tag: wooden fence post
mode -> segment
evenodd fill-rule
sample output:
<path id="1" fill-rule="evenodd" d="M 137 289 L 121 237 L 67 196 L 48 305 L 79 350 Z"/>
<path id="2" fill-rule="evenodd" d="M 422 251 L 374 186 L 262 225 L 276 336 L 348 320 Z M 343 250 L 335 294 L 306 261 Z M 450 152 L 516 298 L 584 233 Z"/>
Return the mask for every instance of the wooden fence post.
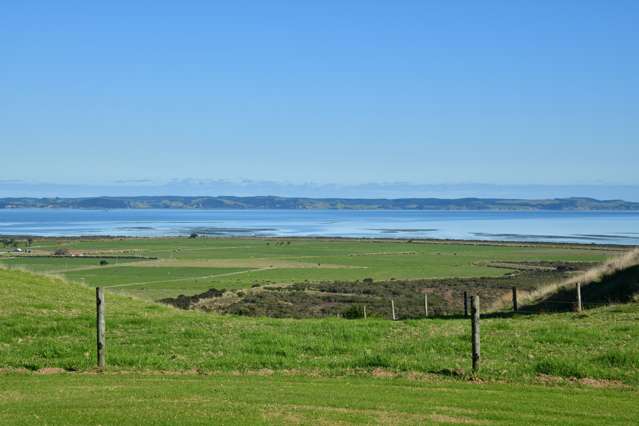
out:
<path id="1" fill-rule="evenodd" d="M 518 312 L 518 304 L 517 293 L 517 289 L 516 287 L 512 287 L 512 296 L 513 310 L 515 313 Z"/>
<path id="2" fill-rule="evenodd" d="M 96 287 L 97 327 L 97 360 L 99 369 L 106 369 L 105 348 L 105 308 L 104 289 L 100 287 Z"/>
<path id="3" fill-rule="evenodd" d="M 472 320 L 471 318 L 472 326 L 472 369 L 474 373 L 478 372 L 480 367 L 480 305 L 479 296 L 474 295 L 472 298 L 471 308 L 472 312 Z"/>
<path id="4" fill-rule="evenodd" d="M 392 319 L 395 320 L 396 320 L 395 306 L 394 301 L 395 300 L 391 299 L 392 316 Z"/>
<path id="5" fill-rule="evenodd" d="M 424 294 L 424 302 L 425 316 L 428 317 L 428 295 L 426 294 Z"/>
<path id="6" fill-rule="evenodd" d="M 468 315 L 468 296 L 466 291 L 465 290 L 463 294 L 464 300 L 464 317 L 467 317 Z"/>
<path id="7" fill-rule="evenodd" d="M 367 319 L 367 315 L 366 306 L 365 304 L 363 307 L 363 318 L 366 319 Z"/>
<path id="8" fill-rule="evenodd" d="M 577 312 L 582 312 L 582 304 L 581 289 L 581 285 L 579 282 L 576 284 L 576 288 L 577 306 Z"/>

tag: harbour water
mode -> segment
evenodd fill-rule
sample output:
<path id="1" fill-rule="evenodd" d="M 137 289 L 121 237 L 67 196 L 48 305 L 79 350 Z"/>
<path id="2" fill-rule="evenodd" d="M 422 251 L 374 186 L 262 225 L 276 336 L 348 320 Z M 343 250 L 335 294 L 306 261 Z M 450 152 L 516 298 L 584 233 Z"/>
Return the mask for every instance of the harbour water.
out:
<path id="1" fill-rule="evenodd" d="M 405 211 L 335 210 L 201 210 L 167 209 L 83 210 L 69 209 L 0 209 L 0 235 L 69 236 L 172 236 L 187 235 L 192 232 L 210 236 L 285 236 L 401 238 L 471 239 L 478 240 L 567 242 L 639 245 L 639 212 L 565 212 L 545 211 L 523 212 L 493 211 Z"/>

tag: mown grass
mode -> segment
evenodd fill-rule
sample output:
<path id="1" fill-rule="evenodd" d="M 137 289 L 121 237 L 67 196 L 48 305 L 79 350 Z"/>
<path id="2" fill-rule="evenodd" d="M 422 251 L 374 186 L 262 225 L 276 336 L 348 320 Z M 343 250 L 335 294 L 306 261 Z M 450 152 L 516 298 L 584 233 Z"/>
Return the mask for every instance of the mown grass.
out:
<path id="1" fill-rule="evenodd" d="M 40 424 L 59 425 L 116 424 L 120 425 L 149 424 L 440 424 L 524 424 L 571 425 L 632 424 L 639 417 L 638 394 L 637 390 L 601 389 L 574 386 L 559 387 L 507 384 L 479 384 L 450 381 L 421 382 L 416 380 L 358 377 L 324 378 L 300 376 L 215 375 L 211 376 L 181 375 L 100 374 L 18 375 L 0 375 L 0 424 L 25 425 Z"/>
<path id="2" fill-rule="evenodd" d="M 220 371 L 252 371 L 262 369 L 296 371 L 324 375 L 367 374 L 376 369 L 399 373 L 418 372 L 466 377 L 470 375 L 470 323 L 462 319 L 431 319 L 394 322 L 380 319 L 350 320 L 334 318 L 307 320 L 286 320 L 224 316 L 175 309 L 107 292 L 107 349 L 109 370 Z M 540 374 L 552 376 L 617 380 L 633 385 L 639 384 L 639 304 L 630 304 L 592 310 L 582 314 L 561 314 L 484 319 L 482 323 L 482 379 L 535 382 Z M 58 367 L 70 370 L 91 370 L 95 364 L 95 308 L 94 291 L 80 285 L 17 271 L 0 270 L 0 367 L 36 369 L 47 367 Z"/>
<path id="3" fill-rule="evenodd" d="M 130 263 L 125 267 L 72 270 L 96 260 L 60 258 L 35 261 L 26 257 L 11 259 L 0 259 L 0 264 L 20 265 L 37 271 L 61 273 L 74 280 L 83 280 L 87 283 L 105 285 L 127 282 L 155 282 L 120 288 L 118 291 L 153 300 L 185 294 L 192 295 L 214 288 L 238 289 L 249 287 L 255 283 L 282 283 L 332 281 L 353 281 L 371 277 L 376 280 L 457 277 L 496 277 L 509 273 L 507 269 L 490 267 L 488 263 L 494 261 L 565 261 L 598 262 L 608 258 L 613 252 L 607 249 L 595 249 L 584 246 L 563 246 L 549 245 L 527 246 L 422 242 L 349 240 L 234 238 L 133 238 L 81 239 L 37 239 L 33 246 L 33 251 L 48 252 L 63 247 L 74 252 L 96 255 L 116 255 L 156 257 L 162 260 L 171 260 L 173 266 L 183 272 L 184 281 L 169 281 L 175 278 L 169 269 L 158 271 Z M 189 266 L 187 262 L 200 260 L 228 260 L 245 262 L 240 268 L 248 273 L 209 278 L 211 274 L 203 268 Z M 251 262 L 271 259 L 317 265 L 317 268 L 274 267 L 266 270 L 255 266 Z M 321 268 L 325 264 L 345 266 L 339 269 Z M 158 272 L 167 272 L 163 278 Z"/>

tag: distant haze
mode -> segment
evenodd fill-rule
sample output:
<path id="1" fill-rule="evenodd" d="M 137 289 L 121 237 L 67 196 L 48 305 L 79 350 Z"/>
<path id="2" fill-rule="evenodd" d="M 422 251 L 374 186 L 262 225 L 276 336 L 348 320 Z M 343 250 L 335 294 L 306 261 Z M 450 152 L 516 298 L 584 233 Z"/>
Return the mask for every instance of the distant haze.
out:
<path id="1" fill-rule="evenodd" d="M 465 183 L 453 184 L 383 183 L 369 183 L 348 185 L 325 183 L 294 183 L 263 181 L 199 180 L 192 179 L 183 179 L 164 182 L 155 182 L 142 180 L 111 182 L 100 184 L 80 184 L 33 182 L 17 180 L 0 180 L 0 197 L 79 197 L 112 196 L 173 195 L 214 196 L 221 195 L 248 196 L 271 195 L 290 197 L 392 198 L 429 197 L 448 198 L 478 197 L 483 198 L 516 198 L 527 199 L 581 197 L 590 197 L 600 199 L 618 199 L 639 202 L 639 185 L 528 185 Z"/>

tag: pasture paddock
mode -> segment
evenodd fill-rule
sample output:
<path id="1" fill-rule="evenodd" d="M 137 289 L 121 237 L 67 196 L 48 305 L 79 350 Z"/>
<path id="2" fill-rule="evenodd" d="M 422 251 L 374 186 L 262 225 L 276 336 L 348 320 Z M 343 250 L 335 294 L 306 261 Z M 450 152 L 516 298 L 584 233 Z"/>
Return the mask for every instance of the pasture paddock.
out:
<path id="1" fill-rule="evenodd" d="M 249 288 L 255 284 L 262 285 L 342 281 L 355 282 L 369 278 L 378 281 L 442 278 L 499 277 L 516 271 L 502 265 L 520 262 L 599 262 L 619 252 L 620 248 L 582 245 L 520 244 L 387 240 L 318 239 L 301 238 L 281 239 L 255 238 L 45 238 L 35 240 L 32 245 L 32 251 L 42 254 L 51 253 L 57 249 L 66 249 L 74 255 L 123 257 L 119 259 L 108 259 L 108 266 L 99 266 L 99 259 L 76 256 L 55 258 L 0 257 L 0 265 L 58 274 L 70 280 L 82 282 L 90 286 L 113 287 L 113 291 L 124 293 L 151 300 L 202 293 L 211 288 L 233 290 Z M 134 256 L 146 259 L 123 258 Z"/>

